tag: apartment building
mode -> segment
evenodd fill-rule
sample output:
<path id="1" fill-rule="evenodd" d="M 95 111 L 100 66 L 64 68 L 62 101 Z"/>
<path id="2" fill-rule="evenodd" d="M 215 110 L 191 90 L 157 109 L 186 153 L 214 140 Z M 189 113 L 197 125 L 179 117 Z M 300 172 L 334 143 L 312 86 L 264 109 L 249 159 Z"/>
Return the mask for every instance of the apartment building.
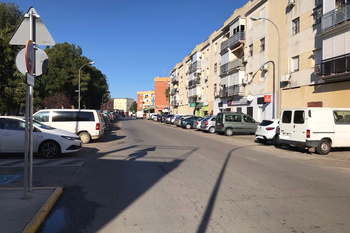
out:
<path id="1" fill-rule="evenodd" d="M 154 94 L 155 98 L 154 99 L 154 112 L 157 113 L 162 113 L 169 112 L 170 110 L 169 104 L 170 100 L 167 100 L 166 95 L 166 93 L 165 95 L 167 89 L 170 84 L 170 77 L 157 77 L 155 78 L 154 79 L 154 86 L 155 84 Z"/>
<path id="2" fill-rule="evenodd" d="M 113 98 L 113 109 L 119 113 L 120 114 L 124 113 L 125 115 L 129 115 L 130 109 L 134 101 L 133 99 L 129 98 Z"/>
<path id="3" fill-rule="evenodd" d="M 321 106 L 326 107 L 350 107 L 350 102 L 346 100 L 350 97 L 349 65 L 350 31 L 350 9 L 349 0 L 250 0 L 243 7 L 234 11 L 230 18 L 226 20 L 220 28 L 209 35 L 208 39 L 196 45 L 194 50 L 173 68 L 171 72 L 171 105 L 175 113 L 192 113 L 202 116 L 206 114 L 216 114 L 223 111 L 237 111 L 246 113 L 259 121 L 268 118 L 278 117 L 280 110 L 287 107 Z"/>
<path id="4" fill-rule="evenodd" d="M 152 110 L 153 112 L 154 107 L 155 95 L 155 91 L 151 90 L 153 91 L 147 90 L 149 91 L 138 91 L 137 94 L 137 111 L 143 111 Z"/>

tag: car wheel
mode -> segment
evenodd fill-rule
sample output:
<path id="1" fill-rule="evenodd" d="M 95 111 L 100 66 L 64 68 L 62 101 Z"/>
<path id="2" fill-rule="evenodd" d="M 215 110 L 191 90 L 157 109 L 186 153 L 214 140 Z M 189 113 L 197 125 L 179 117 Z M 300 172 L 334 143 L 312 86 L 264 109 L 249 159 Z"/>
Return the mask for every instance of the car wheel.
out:
<path id="1" fill-rule="evenodd" d="M 328 154 L 330 152 L 331 148 L 329 140 L 325 139 L 322 139 L 319 144 L 316 148 L 316 152 L 319 154 L 324 155 Z"/>
<path id="2" fill-rule="evenodd" d="M 215 127 L 210 127 L 209 130 L 210 133 L 215 133 Z"/>
<path id="3" fill-rule="evenodd" d="M 83 143 L 85 144 L 90 142 L 91 138 L 89 134 L 90 133 L 84 132 L 79 133 L 78 135 L 80 138 L 82 142 Z"/>
<path id="4" fill-rule="evenodd" d="M 39 150 L 40 154 L 46 158 L 52 158 L 57 157 L 61 154 L 61 150 L 59 144 L 54 141 L 46 141 L 42 143 Z"/>
<path id="5" fill-rule="evenodd" d="M 281 145 L 281 141 L 280 143 L 279 136 L 277 135 L 275 135 L 272 140 L 273 140 L 273 143 L 275 147 L 280 147 Z"/>
<path id="6" fill-rule="evenodd" d="M 187 128 L 185 129 L 191 129 L 191 125 L 189 124 L 188 123 L 185 127 Z"/>
<path id="7" fill-rule="evenodd" d="M 233 134 L 233 130 L 229 128 L 225 130 L 225 135 L 228 136 L 232 136 Z"/>

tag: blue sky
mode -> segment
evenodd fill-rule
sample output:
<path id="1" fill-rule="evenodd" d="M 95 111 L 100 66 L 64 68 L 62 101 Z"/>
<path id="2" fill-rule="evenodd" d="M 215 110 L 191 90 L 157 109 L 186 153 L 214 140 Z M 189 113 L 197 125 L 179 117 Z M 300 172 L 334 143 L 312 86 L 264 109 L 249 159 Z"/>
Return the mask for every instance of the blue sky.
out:
<path id="1" fill-rule="evenodd" d="M 84 0 L 29 0 L 4 1 L 12 2 L 18 6 L 25 14 L 31 6 L 35 8 L 56 43 L 66 42 L 81 47 L 83 51 L 83 55 L 95 62 L 94 66 L 107 76 L 111 98 L 132 98 L 136 100 L 136 91 L 154 90 L 154 77 L 169 77 L 171 69 L 194 49 L 196 45 L 207 39 L 210 34 L 217 29 L 233 14 L 234 10 L 243 6 L 248 0 L 175 0 L 102 0 L 98 1 Z"/>

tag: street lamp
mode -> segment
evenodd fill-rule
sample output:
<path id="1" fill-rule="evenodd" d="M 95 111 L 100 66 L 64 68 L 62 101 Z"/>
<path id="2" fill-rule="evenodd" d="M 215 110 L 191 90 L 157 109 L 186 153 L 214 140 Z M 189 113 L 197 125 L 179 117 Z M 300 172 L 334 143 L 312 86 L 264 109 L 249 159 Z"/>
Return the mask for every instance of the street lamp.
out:
<path id="1" fill-rule="evenodd" d="M 92 61 L 87 63 L 86 63 L 82 65 L 79 69 L 79 81 L 78 96 L 78 109 L 80 109 L 80 91 L 81 93 L 80 84 L 80 73 L 83 66 L 91 64 L 90 65 L 95 64 L 96 63 Z"/>
<path id="2" fill-rule="evenodd" d="M 274 22 L 269 19 L 262 17 L 253 16 L 249 18 L 254 21 L 261 20 L 266 20 L 270 22 L 275 28 L 277 32 L 278 38 L 278 65 L 277 63 L 278 69 L 278 79 L 277 96 L 277 101 L 278 99 L 277 108 L 277 115 L 279 118 L 280 110 L 280 76 L 280 34 L 278 28 Z M 275 82 L 273 85 L 275 86 Z"/>

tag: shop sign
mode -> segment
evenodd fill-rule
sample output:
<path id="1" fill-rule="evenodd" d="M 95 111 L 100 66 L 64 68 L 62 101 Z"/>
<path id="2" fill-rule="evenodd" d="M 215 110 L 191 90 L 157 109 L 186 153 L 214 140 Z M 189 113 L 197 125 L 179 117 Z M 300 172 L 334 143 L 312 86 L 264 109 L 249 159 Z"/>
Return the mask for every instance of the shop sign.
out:
<path id="1" fill-rule="evenodd" d="M 264 95 L 264 102 L 266 103 L 271 102 L 271 95 Z"/>

